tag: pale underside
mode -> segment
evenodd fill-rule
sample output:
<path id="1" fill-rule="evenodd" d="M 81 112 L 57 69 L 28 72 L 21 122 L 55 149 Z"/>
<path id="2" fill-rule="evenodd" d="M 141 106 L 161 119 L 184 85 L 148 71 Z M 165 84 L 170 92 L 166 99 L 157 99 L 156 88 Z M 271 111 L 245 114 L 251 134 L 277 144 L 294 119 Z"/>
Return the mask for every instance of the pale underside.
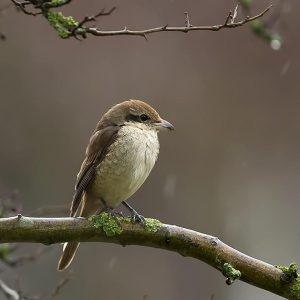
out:
<path id="1" fill-rule="evenodd" d="M 94 179 L 89 186 L 86 192 L 89 200 L 100 205 L 101 199 L 111 208 L 117 207 L 121 202 L 126 200 L 136 192 L 145 181 L 152 169 L 157 159 L 159 148 L 159 142 L 156 130 L 150 128 L 144 124 L 128 122 L 119 131 L 115 142 L 109 147 L 108 152 L 104 160 L 96 167 L 96 174 Z"/>

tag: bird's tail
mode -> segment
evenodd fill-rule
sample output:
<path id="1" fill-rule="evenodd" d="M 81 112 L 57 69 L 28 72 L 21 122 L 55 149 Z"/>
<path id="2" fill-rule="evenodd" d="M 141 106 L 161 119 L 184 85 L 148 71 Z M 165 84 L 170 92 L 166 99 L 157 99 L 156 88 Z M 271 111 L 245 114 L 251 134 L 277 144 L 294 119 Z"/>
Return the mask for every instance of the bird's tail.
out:
<path id="1" fill-rule="evenodd" d="M 65 243 L 63 249 L 63 253 L 59 261 L 57 269 L 59 271 L 63 271 L 67 268 L 68 268 L 72 261 L 75 255 L 80 243 L 78 242 L 67 242 L 69 243 Z M 82 200 L 82 205 L 80 215 L 82 217 L 88 217 L 92 215 L 96 212 L 99 207 L 99 203 L 95 201 L 91 198 L 85 193 Z"/>
<path id="2" fill-rule="evenodd" d="M 75 255 L 80 243 L 78 242 L 67 242 L 69 243 L 65 243 L 63 249 L 63 253 L 59 261 L 57 269 L 59 270 L 57 271 L 62 271 L 66 269 L 71 263 Z"/>

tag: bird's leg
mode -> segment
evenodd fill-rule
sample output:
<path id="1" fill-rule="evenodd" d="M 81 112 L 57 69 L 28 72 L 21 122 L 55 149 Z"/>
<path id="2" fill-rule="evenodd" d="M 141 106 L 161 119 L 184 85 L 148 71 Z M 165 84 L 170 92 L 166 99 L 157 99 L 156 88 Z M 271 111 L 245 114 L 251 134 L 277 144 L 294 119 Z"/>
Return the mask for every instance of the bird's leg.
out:
<path id="1" fill-rule="evenodd" d="M 101 199 L 102 204 L 103 202 L 103 207 L 101 207 L 97 210 L 96 215 L 100 215 L 102 212 L 106 212 L 109 216 L 113 217 L 117 224 L 121 227 L 122 227 L 122 226 L 119 219 L 118 218 L 118 213 L 115 212 L 112 208 L 108 207 L 103 199 Z"/>
<path id="2" fill-rule="evenodd" d="M 131 213 L 131 222 L 134 223 L 138 222 L 144 225 L 145 223 L 145 219 L 142 215 L 138 214 L 138 212 L 125 201 L 122 201 L 122 203 Z"/>

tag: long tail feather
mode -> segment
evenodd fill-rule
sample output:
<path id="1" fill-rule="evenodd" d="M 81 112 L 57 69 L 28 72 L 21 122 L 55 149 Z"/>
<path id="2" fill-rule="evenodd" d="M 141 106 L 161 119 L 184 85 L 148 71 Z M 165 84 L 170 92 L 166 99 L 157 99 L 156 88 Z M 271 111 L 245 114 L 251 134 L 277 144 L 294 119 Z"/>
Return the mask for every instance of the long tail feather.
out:
<path id="1" fill-rule="evenodd" d="M 62 271 L 66 269 L 71 263 L 75 255 L 80 243 L 78 242 L 68 242 L 70 243 L 65 243 L 62 256 L 61 257 L 59 261 L 57 269 L 59 270 L 57 271 Z"/>

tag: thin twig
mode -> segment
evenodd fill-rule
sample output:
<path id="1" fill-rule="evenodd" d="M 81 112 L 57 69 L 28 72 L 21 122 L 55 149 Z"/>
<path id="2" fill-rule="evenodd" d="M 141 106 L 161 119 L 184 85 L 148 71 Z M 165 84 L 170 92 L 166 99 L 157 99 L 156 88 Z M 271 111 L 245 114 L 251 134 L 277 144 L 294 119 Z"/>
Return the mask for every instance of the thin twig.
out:
<path id="1" fill-rule="evenodd" d="M 194 25 L 191 25 L 188 12 L 183 13 L 185 14 L 185 27 L 191 27 Z"/>
<path id="2" fill-rule="evenodd" d="M 18 291 L 11 288 L 2 280 L 0 278 L 0 289 L 8 299 L 13 300 L 41 300 L 45 298 L 46 297 L 34 296 L 26 296 L 22 293 L 19 280 L 17 281 Z M 61 291 L 70 280 L 71 278 L 71 272 L 69 272 L 68 276 L 67 276 L 60 281 L 50 294 L 48 300 L 53 300 L 59 295 Z"/>
<path id="3" fill-rule="evenodd" d="M 2 291 L 7 298 L 13 300 L 20 300 L 21 298 L 19 294 L 19 293 L 8 286 L 0 279 L 0 290 L 2 290 Z"/>
<path id="4" fill-rule="evenodd" d="M 237 18 L 239 5 L 237 4 L 235 8 L 232 16 L 231 23 L 234 23 L 236 19 Z"/>
<path id="5" fill-rule="evenodd" d="M 86 16 L 83 20 L 79 22 L 77 26 L 72 29 L 71 34 L 72 35 L 76 38 L 77 38 L 78 40 L 76 31 L 81 28 L 87 23 L 92 21 L 96 21 L 97 18 L 103 16 L 110 16 L 116 9 L 116 7 L 112 7 L 111 9 L 107 11 L 104 9 L 103 9 L 98 13 L 92 16 Z M 83 37 L 85 37 L 82 33 Z"/>
<path id="6" fill-rule="evenodd" d="M 236 22 L 229 22 L 233 17 L 231 10 L 226 18 L 224 23 L 220 25 L 206 26 L 191 26 L 179 27 L 163 26 L 142 30 L 129 30 L 126 26 L 123 30 L 110 31 L 106 31 L 100 30 L 95 27 L 88 28 L 84 28 L 85 32 L 97 36 L 104 36 L 127 35 L 132 35 L 145 37 L 145 35 L 151 34 L 159 32 L 182 32 L 186 33 L 190 31 L 218 31 L 227 28 L 227 29 L 239 27 L 245 24 L 255 20 L 263 16 L 271 9 L 272 5 L 268 7 L 260 13 L 252 17 L 247 16 L 243 20 Z"/>
<path id="7" fill-rule="evenodd" d="M 40 14 L 42 14 L 42 12 L 40 11 L 36 12 L 32 12 L 26 9 L 26 6 L 31 5 L 33 4 L 29 1 L 23 1 L 11 0 L 15 5 L 17 8 L 21 9 L 21 11 L 27 15 L 36 16 Z"/>
<path id="8" fill-rule="evenodd" d="M 62 279 L 55 288 L 48 299 L 48 300 L 52 300 L 58 296 L 62 288 L 70 281 L 71 277 L 71 271 L 68 276 Z"/>
<path id="9" fill-rule="evenodd" d="M 44 247 L 40 247 L 33 253 L 29 254 L 25 254 L 13 259 L 7 258 L 9 259 L 5 259 L 2 261 L 8 265 L 8 266 L 13 267 L 17 267 L 22 265 L 28 262 L 32 262 L 35 261 L 44 254 L 50 250 L 49 248 Z"/>

